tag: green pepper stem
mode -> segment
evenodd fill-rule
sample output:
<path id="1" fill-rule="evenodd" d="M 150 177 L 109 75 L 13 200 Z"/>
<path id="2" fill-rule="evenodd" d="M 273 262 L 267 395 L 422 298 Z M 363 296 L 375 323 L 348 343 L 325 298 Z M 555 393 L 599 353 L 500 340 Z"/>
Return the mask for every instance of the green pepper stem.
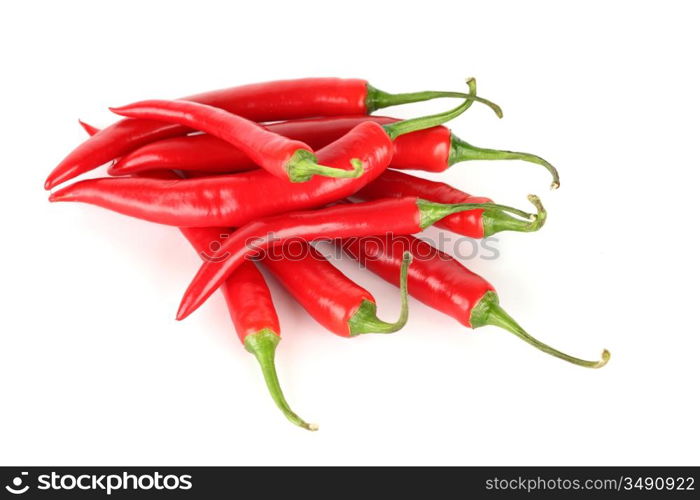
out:
<path id="1" fill-rule="evenodd" d="M 393 94 L 382 91 L 368 84 L 367 89 L 366 105 L 367 113 L 370 114 L 379 109 L 392 106 L 426 101 L 438 98 L 464 98 L 469 95 L 461 92 L 439 91 L 425 91 Z M 492 107 L 493 103 L 485 103 Z M 494 109 L 500 110 L 497 105 Z M 468 82 L 474 80 L 472 77 Z"/>
<path id="2" fill-rule="evenodd" d="M 377 308 L 376 303 L 368 300 L 364 300 L 349 322 L 350 335 L 355 336 L 360 334 L 373 333 L 381 333 L 383 334 L 396 332 L 405 326 L 408 319 L 408 270 L 409 266 L 412 261 L 412 254 L 404 251 L 400 274 L 401 311 L 398 320 L 393 323 L 389 323 L 382 320 L 377 317 Z"/>
<path id="3" fill-rule="evenodd" d="M 551 189 L 558 189 L 560 185 L 559 173 L 555 167 L 541 157 L 527 153 L 493 149 L 481 148 L 472 145 L 452 134 L 451 139 L 451 144 L 448 163 L 451 166 L 458 162 L 476 160 L 520 160 L 540 165 L 546 168 L 552 176 Z"/>
<path id="4" fill-rule="evenodd" d="M 465 94 L 460 92 L 440 91 L 423 91 L 407 93 L 401 93 L 393 94 L 382 91 L 368 84 L 367 89 L 366 106 L 368 114 L 380 109 L 392 106 L 412 103 L 421 102 L 438 98 L 463 98 Z"/>
<path id="5" fill-rule="evenodd" d="M 472 328 L 478 328 L 482 326 L 491 325 L 500 327 L 514 334 L 526 342 L 540 350 L 553 356 L 564 360 L 579 366 L 590 368 L 601 368 L 610 360 L 610 353 L 607 349 L 603 350 L 600 361 L 590 361 L 581 359 L 562 352 L 547 345 L 528 334 L 499 304 L 498 297 L 495 292 L 489 291 L 482 298 L 473 309 L 471 315 L 470 320 Z"/>
<path id="6" fill-rule="evenodd" d="M 392 140 L 401 135 L 412 132 L 440 125 L 457 117 L 463 113 L 471 106 L 473 102 L 480 102 L 489 106 L 499 117 L 502 117 L 502 111 L 500 107 L 492 102 L 475 95 L 476 83 L 475 79 L 472 78 L 466 81 L 469 87 L 469 94 L 460 94 L 466 100 L 460 105 L 447 112 L 410 119 L 384 125 L 383 127 Z"/>
<path id="7" fill-rule="evenodd" d="M 501 211 L 495 210 L 485 210 L 482 215 L 482 225 L 484 229 L 484 238 L 502 231 L 529 232 L 534 232 L 539 230 L 544 224 L 547 217 L 547 213 L 538 197 L 534 195 L 529 195 L 528 200 L 536 207 L 537 213 L 534 219 L 529 220 L 517 219 Z"/>
<path id="8" fill-rule="evenodd" d="M 353 168 L 352 170 L 326 166 L 318 164 L 316 156 L 312 153 L 306 150 L 301 149 L 296 151 L 285 167 L 291 182 L 305 182 L 311 179 L 315 175 L 337 178 L 357 178 L 364 173 L 363 163 L 358 159 L 352 159 L 350 162 Z"/>
<path id="9" fill-rule="evenodd" d="M 532 214 L 509 206 L 491 203 L 475 203 L 445 204 L 418 199 L 416 203 L 420 213 L 420 227 L 423 229 L 448 216 L 457 213 L 471 210 L 480 209 L 489 210 L 492 214 L 497 211 L 514 214 L 526 220 L 521 224 L 526 225 L 531 225 L 530 232 L 539 229 L 546 219 L 546 213 L 540 199 L 535 195 L 528 195 L 528 200 L 537 208 L 537 214 Z"/>
<path id="10" fill-rule="evenodd" d="M 277 375 L 274 361 L 275 351 L 280 339 L 280 337 L 270 329 L 264 329 L 254 334 L 250 334 L 245 337 L 244 344 L 246 349 L 255 356 L 259 363 L 267 386 L 270 394 L 275 403 L 289 421 L 296 425 L 308 430 L 313 431 L 318 430 L 318 425 L 307 423 L 291 410 L 283 394 Z"/>

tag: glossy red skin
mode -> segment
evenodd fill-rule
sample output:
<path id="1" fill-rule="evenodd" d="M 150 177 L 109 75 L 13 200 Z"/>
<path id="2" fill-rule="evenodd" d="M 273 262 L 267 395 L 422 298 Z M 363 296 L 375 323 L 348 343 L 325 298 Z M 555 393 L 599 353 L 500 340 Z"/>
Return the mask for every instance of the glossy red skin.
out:
<path id="1" fill-rule="evenodd" d="M 308 117 L 356 114 L 367 114 L 367 81 L 359 79 L 318 78 L 307 78 L 260 83 L 218 90 L 187 97 L 184 99 L 217 107 L 258 122 L 295 119 Z M 189 131 L 186 127 L 149 120 L 126 119 L 109 126 L 74 149 L 50 174 L 45 184 L 46 190 L 121 156 L 141 146 L 158 140 L 185 134 Z"/>
<path id="2" fill-rule="evenodd" d="M 178 124 L 207 133 L 231 144 L 257 165 L 281 179 L 289 180 L 287 166 L 296 152 L 302 150 L 313 154 L 313 149 L 303 142 L 291 139 L 275 133 L 257 123 L 219 108 L 183 100 L 175 101 L 152 100 L 139 102 L 118 108 L 112 108 L 113 112 L 130 118 L 156 120 Z"/>
<path id="3" fill-rule="evenodd" d="M 96 134 L 100 131 L 100 129 L 96 127 L 81 120 L 78 120 L 79 124 L 85 131 L 89 136 L 92 136 Z"/>
<path id="4" fill-rule="evenodd" d="M 396 152 L 391 164 L 391 168 L 406 170 L 418 170 L 434 172 L 441 172 L 449 168 L 449 156 L 451 148 L 452 136 L 450 129 L 444 126 L 438 126 L 403 135 L 396 139 Z"/>
<path id="5" fill-rule="evenodd" d="M 53 201 L 76 201 L 89 203 L 127 215 L 158 223 L 186 227 L 238 227 L 266 216 L 322 206 L 348 197 L 378 177 L 387 168 L 393 153 L 393 143 L 382 127 L 374 122 L 363 122 L 340 139 L 317 151 L 318 163 L 341 168 L 346 167 L 352 158 L 359 158 L 363 163 L 366 172 L 358 178 L 345 179 L 316 176 L 307 182 L 293 183 L 276 177 L 260 169 L 233 175 L 179 180 L 128 178 L 106 178 L 81 181 L 70 185 L 52 194 L 49 199 Z"/>
<path id="6" fill-rule="evenodd" d="M 334 266 L 319 252 L 306 242 L 296 241 L 286 246 L 286 255 L 300 256 L 298 258 L 279 255 L 267 255 L 262 262 L 281 283 L 285 288 L 315 320 L 327 329 L 340 336 L 351 337 L 351 332 L 349 322 L 365 300 L 375 303 L 375 299 L 369 292 L 352 281 Z"/>
<path id="7" fill-rule="evenodd" d="M 258 168 L 244 153 L 230 144 L 216 137 L 206 134 L 170 138 L 150 143 L 135 150 L 121 158 L 108 168 L 108 173 L 114 176 L 145 172 L 163 169 L 175 169 L 189 172 L 193 174 L 208 173 L 232 173 L 250 170 Z"/>
<path id="8" fill-rule="evenodd" d="M 490 198 L 472 196 L 445 183 L 431 181 L 393 170 L 387 170 L 374 181 L 353 195 L 353 198 L 365 201 L 391 197 L 396 198 L 411 196 L 435 202 L 447 204 L 464 203 L 483 203 L 492 202 Z M 483 209 L 477 209 L 453 214 L 437 222 L 435 226 L 446 229 L 465 236 L 475 238 L 484 238 Z"/>
<path id="9" fill-rule="evenodd" d="M 229 313 L 239 338 L 243 344 L 247 336 L 258 333 L 264 329 L 269 330 L 279 337 L 281 331 L 278 316 L 268 287 L 264 278 L 253 262 L 245 262 L 230 275 L 221 287 Z M 181 232 L 187 239 L 203 260 L 211 257 L 221 246 L 231 232 L 226 228 L 180 228 Z M 149 174 L 162 179 L 179 179 L 178 175 L 168 169 Z M 81 125 L 89 135 L 94 135 L 99 129 L 81 121 Z"/>
<path id="10" fill-rule="evenodd" d="M 210 135 L 195 135 L 174 138 L 157 141 L 135 150 L 122 158 L 109 169 L 110 175 L 122 175 L 135 172 L 159 169 L 176 169 L 185 171 L 214 173 L 223 172 L 228 173 L 249 170 L 257 167 L 248 156 L 227 142 Z M 395 152 L 389 167 L 397 169 L 411 169 L 438 172 L 446 170 L 449 166 L 448 162 L 451 143 L 451 131 L 443 125 L 402 135 L 394 141 Z M 395 118 L 375 116 L 341 116 L 296 120 L 265 125 L 272 132 L 303 142 L 316 151 L 338 139 L 364 121 L 372 121 L 382 125 L 397 122 Z"/>
<path id="11" fill-rule="evenodd" d="M 258 333 L 265 328 L 280 337 L 281 332 L 278 316 L 268 287 L 264 278 L 253 262 L 246 261 L 230 275 L 221 287 L 229 313 L 239 338 L 243 344 L 247 336 Z M 179 228 L 181 232 L 204 261 L 213 256 L 230 234 L 230 230 L 226 228 Z M 149 174 L 164 179 L 175 179 L 179 178 L 174 172 L 166 170 Z"/>
<path id="12" fill-rule="evenodd" d="M 200 134 L 172 138 L 154 142 L 137 149 L 118 160 L 109 170 L 110 175 L 123 175 L 137 172 L 161 169 L 174 169 L 190 172 L 229 173 L 250 170 L 257 167 L 246 154 L 228 142 L 208 134 Z M 339 139 L 363 121 L 372 121 L 381 125 L 399 121 L 393 118 L 369 116 L 344 116 L 295 120 L 263 125 L 270 131 L 288 138 L 304 142 L 314 150 L 318 150 Z M 396 142 L 400 141 L 405 136 L 400 136 Z"/>
<path id="13" fill-rule="evenodd" d="M 264 278 L 253 262 L 247 260 L 227 278 L 221 288 L 224 295 L 229 313 L 239 338 L 244 343 L 246 336 L 258 333 L 266 328 L 279 336 L 280 328 L 279 321 L 269 289 Z M 230 231 L 225 228 L 181 228 L 180 230 L 200 256 L 204 259 L 213 254 L 223 243 Z"/>
<path id="14" fill-rule="evenodd" d="M 400 273 L 403 252 L 410 251 L 414 258 L 408 270 L 408 293 L 427 305 L 452 317 L 467 327 L 471 327 L 470 317 L 473 309 L 488 291 L 494 291 L 494 287 L 480 276 L 474 273 L 450 256 L 436 249 L 424 241 L 409 235 L 393 236 L 388 235 L 354 239 L 343 242 L 343 249 L 368 269 L 390 283 L 399 286 Z"/>
<path id="15" fill-rule="evenodd" d="M 321 253 L 304 241 L 295 241 L 286 245 L 284 254 L 266 254 L 264 261 L 270 271 L 308 312 L 315 319 L 330 331 L 344 337 L 351 336 L 350 321 L 364 300 L 376 303 L 375 299 L 368 291 L 356 284 L 326 260 Z M 247 335 L 256 333 L 266 328 L 279 335 L 279 322 L 269 290 L 264 279 L 252 261 L 246 261 L 224 281 L 222 288 L 228 309 L 242 343 Z M 231 234 L 226 228 L 179 228 L 203 260 L 211 258 Z M 149 174 L 162 178 L 178 178 L 170 169 Z"/>
<path id="16" fill-rule="evenodd" d="M 317 210 L 291 213 L 270 217 L 247 224 L 233 233 L 211 260 L 204 262 L 185 293 L 178 312 L 178 319 L 183 319 L 200 306 L 223 282 L 235 269 L 252 256 L 273 247 L 283 245 L 293 239 L 307 241 L 323 238 L 341 238 L 389 233 L 398 234 L 409 234 L 421 231 L 421 214 L 415 197 L 402 199 L 388 199 L 349 205 L 339 205 Z"/>

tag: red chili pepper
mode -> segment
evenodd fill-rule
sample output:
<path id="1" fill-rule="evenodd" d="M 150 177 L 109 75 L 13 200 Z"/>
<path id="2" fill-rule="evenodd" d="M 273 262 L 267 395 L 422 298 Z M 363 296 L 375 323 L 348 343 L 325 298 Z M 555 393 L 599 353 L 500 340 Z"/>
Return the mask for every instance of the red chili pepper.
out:
<path id="1" fill-rule="evenodd" d="M 364 79 L 308 78 L 260 83 L 219 90 L 191 96 L 184 99 L 217 107 L 257 122 L 284 120 L 310 117 L 355 114 L 369 114 L 375 110 L 394 105 L 417 102 L 443 97 L 464 97 L 463 93 L 429 91 L 400 94 L 389 94 L 370 86 Z M 106 128 L 77 147 L 51 172 L 44 185 L 47 190 L 123 155 L 141 146 L 158 140 L 185 134 L 189 130 L 185 127 L 156 121 L 128 119 L 120 121 Z"/>
<path id="2" fill-rule="evenodd" d="M 208 174 L 241 172 L 258 168 L 255 164 L 242 152 L 227 142 L 207 134 L 192 135 L 165 139 L 148 144 L 135 150 L 121 158 L 108 168 L 108 173 L 114 176 L 127 175 L 164 169 L 179 170 L 195 174 L 204 173 Z M 323 146 L 318 146 L 308 141 L 304 141 L 315 150 Z M 267 125 L 268 130 L 281 133 L 271 125 Z M 286 134 L 280 134 L 295 139 L 296 137 Z"/>
<path id="3" fill-rule="evenodd" d="M 374 181 L 353 195 L 352 198 L 365 201 L 387 198 L 400 198 L 411 196 L 435 202 L 450 204 L 457 203 L 487 203 L 493 201 L 489 198 L 472 196 L 445 183 L 431 181 L 393 170 L 387 170 Z M 501 212 L 492 212 L 488 210 L 472 210 L 451 215 L 439 221 L 435 225 L 462 235 L 474 238 L 482 238 L 487 234 L 491 235 L 496 232 L 492 226 L 498 220 L 496 227 L 501 231 L 507 229 L 507 221 L 512 220 L 519 228 L 519 221 Z"/>
<path id="4" fill-rule="evenodd" d="M 377 304 L 372 294 L 355 283 L 324 258 L 322 254 L 311 245 L 303 241 L 296 241 L 285 246 L 282 253 L 278 255 L 267 254 L 263 261 L 265 265 L 287 290 L 313 318 L 330 331 L 340 336 L 349 337 L 367 333 L 392 333 L 402 328 L 408 320 L 408 299 L 406 287 L 406 273 L 411 260 L 409 252 L 403 256 L 402 271 L 403 280 L 401 290 L 402 309 L 399 319 L 392 324 L 377 318 Z"/>
<path id="5" fill-rule="evenodd" d="M 295 258 L 284 258 L 278 255 L 266 255 L 264 262 L 270 271 L 308 312 L 314 318 L 325 327 L 338 335 L 348 337 L 366 333 L 392 333 L 402 328 L 408 320 L 408 295 L 406 285 L 407 271 L 411 258 L 410 254 L 406 254 L 402 265 L 401 312 L 399 319 L 391 324 L 378 318 L 376 301 L 370 292 L 356 284 L 324 258 L 322 254 L 306 242 L 295 241 L 299 249 L 292 252 L 289 246 L 285 247 L 288 254 L 294 253 Z M 310 430 L 316 430 L 317 426 L 306 423 L 291 410 L 283 395 L 274 365 L 274 351 L 280 339 L 279 322 L 269 290 L 264 279 L 253 262 L 246 261 L 228 277 L 221 288 L 239 337 L 249 351 L 255 355 L 261 365 L 266 382 L 274 401 L 290 421 Z M 229 230 L 222 228 L 179 228 L 182 233 L 206 262 L 229 236 Z M 178 178 L 172 171 L 157 171 L 157 176 L 164 178 Z M 90 134 L 96 133 L 99 129 L 80 121 L 81 126 Z"/>
<path id="6" fill-rule="evenodd" d="M 445 113 L 407 120 L 382 126 L 372 122 L 362 122 L 347 134 L 317 152 L 318 160 L 324 164 L 338 167 L 346 165 L 354 158 L 359 158 L 365 169 L 365 175 L 355 179 L 315 178 L 303 184 L 291 184 L 260 170 L 219 177 L 179 180 L 119 178 L 94 179 L 77 182 L 52 194 L 49 201 L 76 201 L 94 204 L 127 215 L 159 223 L 185 227 L 239 227 L 246 223 L 269 215 L 322 206 L 350 196 L 380 175 L 387 167 L 393 154 L 393 139 L 403 134 L 441 124 L 463 113 L 472 104 L 469 98 L 461 105 Z"/>
<path id="7" fill-rule="evenodd" d="M 284 396 L 277 374 L 274 361 L 276 348 L 281 339 L 279 319 L 268 287 L 264 278 L 253 262 L 247 261 L 229 276 L 221 287 L 229 313 L 239 338 L 247 350 L 255 356 L 261 368 L 268 391 L 276 405 L 290 422 L 308 430 L 314 431 L 318 429 L 318 425 L 307 423 L 291 409 Z M 210 258 L 213 253 L 220 248 L 231 232 L 225 228 L 179 228 L 181 232 L 204 261 Z M 155 174 L 160 178 L 179 178 L 173 171 L 160 171 Z M 99 129 L 80 121 L 81 126 L 90 134 L 96 133 Z"/>
<path id="8" fill-rule="evenodd" d="M 172 169 L 190 172 L 229 173 L 250 170 L 257 167 L 242 151 L 227 142 L 209 134 L 197 134 L 166 139 L 151 143 L 137 149 L 119 159 L 108 171 L 110 175 L 126 175 L 146 171 L 165 169 Z M 372 121 L 381 125 L 393 123 L 399 120 L 393 118 L 369 116 L 355 116 L 315 118 L 288 121 L 262 125 L 267 129 L 279 135 L 304 142 L 314 150 L 320 149 L 337 140 L 364 121 Z M 399 137 L 395 142 L 397 155 L 399 151 L 398 144 L 406 137 L 422 133 L 419 131 Z"/>
<path id="9" fill-rule="evenodd" d="M 231 318 L 239 338 L 249 352 L 255 356 L 261 367 L 268 390 L 276 405 L 291 422 L 308 430 L 318 430 L 318 425 L 307 423 L 292 411 L 283 394 L 276 371 L 274 359 L 276 348 L 281 339 L 279 321 L 269 289 L 262 275 L 253 262 L 246 262 L 226 279 L 221 289 Z M 201 258 L 206 260 L 218 249 L 229 235 L 229 230 L 224 228 L 180 228 L 181 233 L 185 236 Z M 98 128 L 79 120 L 80 125 L 90 135 L 100 132 Z M 160 178 L 175 179 L 180 178 L 172 171 L 159 171 L 156 175 Z"/>
<path id="10" fill-rule="evenodd" d="M 399 236 L 385 235 L 366 238 L 355 238 L 342 242 L 343 249 L 368 269 L 387 281 L 396 285 L 399 281 L 401 262 L 401 257 L 405 251 L 414 254 L 414 263 L 408 271 L 409 294 L 431 307 L 451 316 L 467 327 L 476 328 L 488 325 L 498 326 L 514 334 L 542 351 L 577 365 L 592 368 L 599 368 L 605 365 L 610 357 L 609 351 L 604 350 L 600 361 L 589 361 L 570 356 L 547 345 L 529 335 L 523 328 L 510 317 L 500 305 L 494 287 L 480 276 L 467 269 L 454 258 L 434 248 L 426 242 L 411 236 Z"/>
<path id="11" fill-rule="evenodd" d="M 192 172 L 229 173 L 249 170 L 257 167 L 247 156 L 231 144 L 211 135 L 201 134 L 173 138 L 157 141 L 137 149 L 126 155 L 109 168 L 110 175 L 125 175 L 138 172 L 168 168 Z M 555 167 L 541 157 L 527 153 L 476 147 L 459 138 L 443 125 L 400 136 L 395 142 L 395 153 L 390 165 L 393 169 L 441 172 L 457 163 L 474 160 L 520 160 L 544 166 L 552 175 L 552 187 L 557 188 L 560 184 L 559 174 Z M 358 124 L 368 120 L 384 125 L 398 121 L 394 118 L 375 116 L 343 116 L 290 121 L 265 125 L 267 129 L 276 133 L 305 143 L 315 150 L 321 148 L 345 134 Z"/>
<path id="12" fill-rule="evenodd" d="M 262 275 L 253 262 L 245 263 L 229 276 L 221 288 L 232 320 L 238 335 L 247 350 L 257 358 L 270 394 L 275 403 L 289 421 L 308 430 L 317 430 L 318 426 L 306 422 L 292 411 L 283 394 L 276 371 L 274 360 L 276 348 L 281 339 L 279 321 L 270 292 Z M 223 228 L 180 228 L 182 233 L 205 261 L 215 248 L 219 247 L 230 232 Z"/>
<path id="13" fill-rule="evenodd" d="M 441 219 L 454 213 L 477 209 L 501 210 L 524 218 L 520 225 L 527 232 L 542 226 L 545 213 L 537 197 L 530 195 L 530 201 L 538 208 L 537 216 L 507 206 L 491 204 L 442 204 L 411 197 L 400 199 L 388 199 L 356 204 L 334 206 L 313 211 L 298 212 L 275 216 L 249 223 L 233 233 L 212 260 L 204 263 L 185 293 L 178 312 L 177 319 L 183 319 L 200 306 L 222 283 L 233 270 L 252 255 L 267 248 L 281 245 L 292 239 L 309 241 L 321 238 L 343 238 L 387 233 L 400 234 L 417 233 Z"/>
<path id="14" fill-rule="evenodd" d="M 133 151 L 116 162 L 109 170 L 110 175 L 123 175 L 143 171 L 162 169 L 173 169 L 196 172 L 219 172 L 228 173 L 249 170 L 256 167 L 246 155 L 234 146 L 211 135 L 201 134 L 156 141 Z M 516 159 L 545 166 L 552 176 L 552 187 L 558 187 L 560 182 L 556 168 L 542 158 L 532 154 L 475 147 L 456 136 L 446 127 L 438 126 L 401 136 L 395 142 L 395 152 L 389 168 L 407 170 L 411 169 L 435 172 L 442 172 L 455 163 L 473 160 L 511 160 Z M 393 118 L 374 116 L 345 116 L 298 120 L 264 125 L 268 130 L 292 139 L 302 141 L 315 150 L 319 149 L 336 140 L 364 121 L 373 121 L 382 125 L 399 121 Z"/>
<path id="15" fill-rule="evenodd" d="M 403 138 L 401 144 L 397 146 L 397 154 L 391 165 L 392 168 L 406 170 L 414 169 L 432 172 L 442 172 L 454 164 L 466 161 L 479 160 L 520 160 L 545 167 L 552 177 L 551 188 L 557 190 L 560 186 L 560 180 L 558 171 L 554 166 L 539 156 L 527 153 L 476 147 L 457 137 L 447 127 L 435 127 L 423 131 L 419 140 L 414 140 L 410 135 Z"/>
<path id="16" fill-rule="evenodd" d="M 363 171 L 361 162 L 357 159 L 351 160 L 352 170 L 319 165 L 312 148 L 303 142 L 290 139 L 275 133 L 256 123 L 216 107 L 182 100 L 176 101 L 150 100 L 110 109 L 120 115 L 137 119 L 160 120 L 170 123 L 176 123 L 193 129 L 202 131 L 226 141 L 236 147 L 255 163 L 277 177 L 295 182 L 306 182 L 314 175 L 341 178 L 352 178 L 359 177 Z"/>

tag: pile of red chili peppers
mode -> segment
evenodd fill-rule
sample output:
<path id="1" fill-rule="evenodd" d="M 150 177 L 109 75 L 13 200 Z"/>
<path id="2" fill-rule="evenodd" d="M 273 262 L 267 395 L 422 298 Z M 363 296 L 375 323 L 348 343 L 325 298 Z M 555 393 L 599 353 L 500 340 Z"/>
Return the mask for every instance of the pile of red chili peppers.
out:
<path id="1" fill-rule="evenodd" d="M 532 154 L 475 147 L 454 135 L 444 124 L 465 112 L 475 101 L 490 107 L 499 117 L 503 114 L 496 104 L 477 96 L 475 79 L 467 80 L 467 92 L 429 91 L 394 94 L 382 92 L 361 79 L 311 78 L 253 84 L 214 91 L 175 100 L 149 100 L 111 109 L 123 119 L 101 130 L 81 122 L 90 137 L 73 151 L 51 172 L 44 185 L 47 190 L 108 163 L 107 177 L 79 181 L 51 193 L 50 201 L 80 201 L 156 223 L 177 226 L 204 261 L 184 296 L 176 318 L 184 319 L 221 288 L 236 331 L 245 348 L 257 358 L 273 401 L 291 422 L 309 430 L 317 430 L 292 411 L 282 392 L 273 362 L 281 331 L 271 294 L 259 267 L 265 267 L 316 321 L 343 338 L 368 333 L 392 333 L 402 328 L 408 320 L 408 294 L 472 329 L 487 325 L 499 326 L 546 353 L 581 366 L 599 369 L 611 356 L 605 349 L 600 360 L 589 361 L 570 356 L 533 338 L 501 308 L 494 287 L 454 258 L 413 235 L 432 225 L 471 238 L 483 238 L 502 231 L 534 232 L 542 228 L 547 214 L 538 197 L 529 195 L 535 213 L 497 204 L 485 197 L 471 195 L 452 186 L 411 175 L 404 170 L 440 172 L 457 163 L 472 160 L 521 160 L 543 166 L 551 175 L 553 189 L 559 186 L 558 172 L 550 163 Z M 320 240 L 329 240 L 367 269 L 400 288 L 401 314 L 393 323 L 378 318 L 375 297 L 332 265 L 313 245 Z M 404 120 L 369 115 L 380 108 L 447 97 L 458 100 L 458 106 L 438 114 Z"/>

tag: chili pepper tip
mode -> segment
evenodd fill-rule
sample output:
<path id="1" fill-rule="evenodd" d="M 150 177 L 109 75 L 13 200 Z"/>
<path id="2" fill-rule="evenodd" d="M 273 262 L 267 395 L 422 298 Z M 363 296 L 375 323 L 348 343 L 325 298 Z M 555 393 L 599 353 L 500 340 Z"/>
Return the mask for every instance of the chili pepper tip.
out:
<path id="1" fill-rule="evenodd" d="M 89 124 L 85 122 L 80 119 L 77 120 L 79 124 L 85 131 L 89 136 L 93 136 L 94 135 L 100 131 L 100 129 Z"/>
<path id="2" fill-rule="evenodd" d="M 176 315 L 176 321 L 181 321 L 187 317 L 189 313 L 188 310 L 190 306 L 189 301 L 184 301 L 184 299 L 181 303 Z"/>
<path id="3" fill-rule="evenodd" d="M 69 197 L 67 193 L 66 194 L 67 189 L 71 186 L 68 186 L 68 187 L 52 193 L 49 194 L 48 201 L 51 202 L 56 202 L 65 201 L 69 200 Z"/>
<path id="4" fill-rule="evenodd" d="M 63 202 L 80 201 L 80 190 L 84 183 L 89 181 L 80 181 L 71 184 L 51 193 L 48 198 L 49 202 Z"/>

